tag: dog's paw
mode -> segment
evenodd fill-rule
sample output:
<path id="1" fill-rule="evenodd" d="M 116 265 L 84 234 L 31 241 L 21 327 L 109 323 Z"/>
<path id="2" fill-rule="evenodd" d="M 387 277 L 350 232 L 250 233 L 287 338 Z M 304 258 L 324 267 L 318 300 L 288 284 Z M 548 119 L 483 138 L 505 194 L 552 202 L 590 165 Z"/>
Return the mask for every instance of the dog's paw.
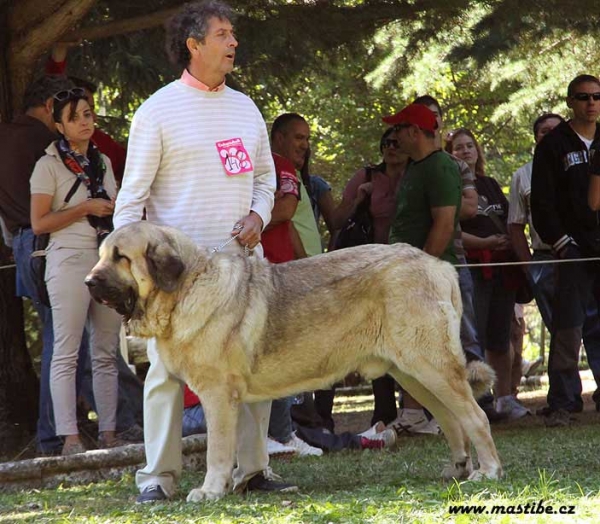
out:
<path id="1" fill-rule="evenodd" d="M 187 502 L 199 502 L 207 500 L 217 500 L 223 497 L 227 493 L 221 492 L 211 492 L 205 491 L 200 488 L 191 490 L 186 499 Z"/>
<path id="2" fill-rule="evenodd" d="M 445 466 L 442 472 L 442 478 L 444 481 L 461 480 L 467 479 L 472 474 L 473 470 L 472 463 L 470 459 L 462 463 L 449 464 Z"/>
<path id="3" fill-rule="evenodd" d="M 491 471 L 485 471 L 481 469 L 475 470 L 469 475 L 468 480 L 475 481 L 481 481 L 486 479 L 491 480 L 496 480 L 501 478 L 502 474 L 502 469 L 495 469 Z"/>

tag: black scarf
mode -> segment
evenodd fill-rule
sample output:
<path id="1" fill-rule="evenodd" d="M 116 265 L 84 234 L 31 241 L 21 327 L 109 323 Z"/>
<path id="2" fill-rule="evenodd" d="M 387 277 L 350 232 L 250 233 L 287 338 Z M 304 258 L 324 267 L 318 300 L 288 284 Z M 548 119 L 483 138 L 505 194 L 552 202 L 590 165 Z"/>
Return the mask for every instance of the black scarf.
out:
<path id="1" fill-rule="evenodd" d="M 103 185 L 104 177 L 106 170 L 106 166 L 97 147 L 90 140 L 87 152 L 87 157 L 71 149 L 69 142 L 63 137 L 56 141 L 56 146 L 62 160 L 66 168 L 78 177 L 85 186 L 88 193 L 88 198 L 102 198 L 107 200 L 111 200 Z M 106 236 L 114 229 L 112 216 L 99 217 L 91 215 L 87 215 L 88 222 L 96 231 L 98 238 L 98 245 L 100 245 Z"/>

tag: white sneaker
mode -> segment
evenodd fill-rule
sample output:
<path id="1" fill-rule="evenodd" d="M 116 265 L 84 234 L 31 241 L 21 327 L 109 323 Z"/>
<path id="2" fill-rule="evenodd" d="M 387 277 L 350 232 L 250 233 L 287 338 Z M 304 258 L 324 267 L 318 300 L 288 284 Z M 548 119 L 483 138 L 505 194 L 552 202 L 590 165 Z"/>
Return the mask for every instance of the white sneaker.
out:
<path id="1" fill-rule="evenodd" d="M 302 440 L 293 431 L 291 440 L 285 444 L 286 447 L 290 447 L 295 449 L 299 456 L 323 456 L 323 450 L 309 445 L 309 444 Z"/>
<path id="2" fill-rule="evenodd" d="M 293 447 L 284 445 L 277 441 L 269 437 L 267 439 L 267 449 L 269 457 L 289 457 L 297 455 L 298 453 L 297 449 Z"/>
<path id="3" fill-rule="evenodd" d="M 369 438 L 373 438 L 376 434 L 380 433 L 386 429 L 385 425 L 383 421 L 379 421 L 371 427 L 361 433 L 358 434 L 358 436 Z"/>
<path id="4" fill-rule="evenodd" d="M 506 413 L 509 419 L 518 419 L 531 414 L 530 410 L 526 408 L 518 402 L 514 396 L 509 395 L 507 396 L 499 397 L 496 401 L 496 411 L 500 413 Z"/>
<path id="5" fill-rule="evenodd" d="M 429 420 L 422 409 L 400 409 L 398 418 L 388 426 L 393 428 L 399 436 L 401 433 L 413 434 L 424 434 L 441 435 L 442 433 L 441 429 L 434 419 Z"/>

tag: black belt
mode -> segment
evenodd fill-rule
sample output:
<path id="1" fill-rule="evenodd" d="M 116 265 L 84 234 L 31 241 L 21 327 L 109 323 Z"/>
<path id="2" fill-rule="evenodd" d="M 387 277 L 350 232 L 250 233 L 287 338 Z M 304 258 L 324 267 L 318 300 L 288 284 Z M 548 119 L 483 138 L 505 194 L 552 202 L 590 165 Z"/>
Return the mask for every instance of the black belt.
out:
<path id="1" fill-rule="evenodd" d="M 26 225 L 28 226 L 21 226 L 16 229 L 12 234 L 15 236 L 22 233 L 23 232 L 31 229 L 31 225 Z"/>

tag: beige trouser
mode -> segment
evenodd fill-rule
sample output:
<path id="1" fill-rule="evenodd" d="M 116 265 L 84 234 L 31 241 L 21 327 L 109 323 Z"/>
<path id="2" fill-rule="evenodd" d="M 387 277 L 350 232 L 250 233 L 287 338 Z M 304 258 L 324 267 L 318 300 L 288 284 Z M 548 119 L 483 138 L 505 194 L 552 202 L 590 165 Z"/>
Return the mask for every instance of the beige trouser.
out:
<path id="1" fill-rule="evenodd" d="M 93 379 L 93 389 L 99 424 L 99 431 L 114 431 L 116 426 L 116 416 L 118 392 L 117 352 L 121 319 L 117 313 L 107 307 L 97 303 L 92 299 L 83 281 L 98 259 L 98 249 L 81 249 L 61 248 L 54 250 L 50 250 L 47 256 L 46 281 L 52 308 L 54 339 L 53 353 L 50 370 L 50 384 L 57 435 L 78 435 L 76 408 L 76 374 L 78 354 L 84 327 L 88 321 Z"/>
<path id="2" fill-rule="evenodd" d="M 150 366 L 144 385 L 144 436 L 147 465 L 136 473 L 136 484 L 140 491 L 152 485 L 159 485 L 168 496 L 173 496 L 182 468 L 182 443 L 183 383 L 178 379 L 169 373 L 158 355 L 156 338 L 148 341 L 148 355 Z M 237 466 L 233 472 L 234 489 L 239 489 L 255 474 L 268 469 L 268 456 L 266 443 L 271 401 L 250 404 L 241 405 L 237 428 Z"/>

